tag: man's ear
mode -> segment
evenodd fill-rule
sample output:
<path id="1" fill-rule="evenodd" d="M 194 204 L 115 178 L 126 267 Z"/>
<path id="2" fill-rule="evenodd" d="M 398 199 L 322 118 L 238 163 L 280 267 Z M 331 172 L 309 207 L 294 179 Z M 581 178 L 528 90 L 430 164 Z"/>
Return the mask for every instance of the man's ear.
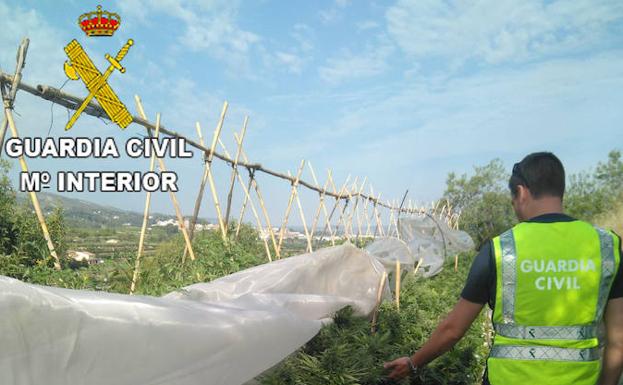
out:
<path id="1" fill-rule="evenodd" d="M 525 202 L 531 195 L 531 194 L 529 190 L 526 186 L 520 184 L 520 185 L 517 186 L 517 200 L 520 202 Z"/>

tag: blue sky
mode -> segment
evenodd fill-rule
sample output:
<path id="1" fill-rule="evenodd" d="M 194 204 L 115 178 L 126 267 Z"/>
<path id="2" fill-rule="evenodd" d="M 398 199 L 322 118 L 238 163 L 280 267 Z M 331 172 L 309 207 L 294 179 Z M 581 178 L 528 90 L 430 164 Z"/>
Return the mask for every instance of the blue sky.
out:
<path id="1" fill-rule="evenodd" d="M 224 99 L 231 103 L 222 137 L 233 151 L 232 132 L 239 131 L 245 114 L 250 118 L 245 148 L 251 159 L 279 171 L 295 170 L 302 158 L 311 161 L 322 183 L 330 167 L 339 185 L 348 175 L 364 177 L 386 198 L 399 199 L 407 188 L 412 199 L 425 203 L 441 195 L 449 171 L 466 172 L 497 157 L 509 168 L 529 151 L 550 150 L 559 155 L 570 173 L 589 168 L 605 158 L 609 150 L 623 147 L 623 4 L 619 1 L 438 1 L 416 0 L 378 1 L 174 1 L 170 0 L 78 1 L 0 1 L 0 20 L 6 21 L 0 40 L 0 65 L 5 72 L 13 72 L 16 48 L 22 36 L 29 35 L 31 43 L 24 79 L 27 83 L 60 86 L 65 80 L 63 46 L 76 37 L 101 69 L 105 67 L 104 53 L 114 54 L 129 37 L 136 41 L 124 62 L 128 72 L 112 74 L 110 83 L 133 113 L 133 94 L 140 94 L 150 118 L 161 111 L 163 124 L 194 138 L 196 121 L 201 122 L 206 138 L 212 135 Z M 17 103 L 18 126 L 23 136 L 46 136 L 53 116 L 51 136 L 62 136 L 68 112 L 20 92 Z M 148 160 L 31 160 L 31 169 L 64 170 L 146 170 Z M 113 38 L 87 38 L 76 25 L 77 16 L 100 5 L 121 15 L 122 25 Z M 201 170 L 200 156 L 190 160 L 167 160 L 168 167 L 179 172 L 183 212 L 191 212 Z M 137 125 L 124 130 L 83 115 L 69 135 L 117 137 L 121 142 L 144 131 Z M 82 193 L 73 196 L 140 211 L 145 194 Z M 287 201 L 288 185 L 260 177 L 272 215 L 279 218 Z M 223 200 L 230 170 L 217 163 L 215 171 Z M 164 194 L 153 200 L 155 211 L 171 212 L 169 200 Z M 87 95 L 81 82 L 69 82 L 64 89 L 78 95 Z M 302 193 L 303 200 L 311 202 L 315 195 Z M 201 215 L 214 216 L 208 208 Z M 306 169 L 303 179 L 312 180 Z"/>

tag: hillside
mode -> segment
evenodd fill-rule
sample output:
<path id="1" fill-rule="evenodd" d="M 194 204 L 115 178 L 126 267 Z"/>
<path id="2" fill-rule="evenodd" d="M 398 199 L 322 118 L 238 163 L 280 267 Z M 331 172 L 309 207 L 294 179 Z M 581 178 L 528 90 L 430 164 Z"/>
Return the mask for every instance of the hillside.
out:
<path id="1" fill-rule="evenodd" d="M 48 213 L 60 206 L 63 210 L 66 222 L 70 227 L 87 228 L 113 228 L 121 226 L 141 226 L 143 217 L 143 213 L 129 211 L 84 200 L 66 197 L 56 194 L 45 192 L 37 193 L 43 212 Z M 161 220 L 175 219 L 175 215 L 171 215 L 156 213 L 151 213 L 149 225 Z M 17 197 L 19 203 L 26 203 L 30 204 L 27 194 L 18 192 Z M 207 220 L 200 218 L 197 223 L 207 223 Z"/>

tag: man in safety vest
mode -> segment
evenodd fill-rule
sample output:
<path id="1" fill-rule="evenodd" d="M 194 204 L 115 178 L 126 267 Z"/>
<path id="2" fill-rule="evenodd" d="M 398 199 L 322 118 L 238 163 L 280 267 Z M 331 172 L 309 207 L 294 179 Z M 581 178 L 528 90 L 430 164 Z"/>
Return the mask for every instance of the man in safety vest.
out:
<path id="1" fill-rule="evenodd" d="M 565 186 L 565 173 L 560 160 L 550 152 L 532 153 L 514 166 L 509 182 L 514 210 L 520 223 L 484 245 L 474 261 L 459 301 L 422 347 L 410 357 L 403 357 L 385 364 L 390 378 L 397 379 L 416 375 L 418 369 L 453 347 L 461 339 L 487 302 L 493 311 L 492 321 L 496 333 L 483 380 L 485 385 L 616 385 L 620 377 L 623 364 L 623 271 L 620 267 L 621 239 L 613 233 L 563 214 L 563 197 Z M 598 327 L 604 320 L 606 333 L 604 354 L 599 350 Z"/>

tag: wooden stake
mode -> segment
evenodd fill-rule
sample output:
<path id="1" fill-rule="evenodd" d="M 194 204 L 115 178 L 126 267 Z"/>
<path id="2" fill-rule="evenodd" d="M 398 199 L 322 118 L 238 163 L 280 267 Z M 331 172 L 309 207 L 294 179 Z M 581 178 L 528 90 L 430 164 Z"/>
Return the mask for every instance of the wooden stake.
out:
<path id="1" fill-rule="evenodd" d="M 296 189 L 306 160 L 302 160 L 298 170 L 297 175 L 292 185 L 290 197 L 288 203 L 282 224 L 280 231 L 279 237 L 278 248 L 280 252 L 281 249 L 286 229 L 292 205 L 296 194 Z"/>
<path id="2" fill-rule="evenodd" d="M 455 255 L 454 266 L 454 271 L 457 272 L 458 272 L 458 254 Z"/>
<path id="3" fill-rule="evenodd" d="M 237 144 L 237 149 L 231 174 L 229 190 L 227 198 L 227 202 L 225 218 L 225 226 L 226 232 L 228 229 L 231 206 L 232 202 L 234 185 L 235 185 L 236 176 L 238 173 L 237 167 L 242 149 L 242 143 L 244 139 L 246 132 L 248 121 L 248 116 L 245 116 L 240 136 L 240 140 Z"/>
<path id="4" fill-rule="evenodd" d="M 151 197 L 151 191 L 147 191 L 146 195 L 143 220 L 140 233 L 139 243 L 130 290 L 130 294 L 134 294 L 139 276 L 140 266 L 140 260 L 142 255 L 149 216 Z M 160 116 L 159 112 L 156 116 L 156 128 L 154 136 L 157 140 L 159 138 L 160 120 Z M 149 172 L 153 174 L 155 167 L 156 154 L 153 152 L 150 159 L 150 163 Z"/>
<path id="5" fill-rule="evenodd" d="M 170 198 L 174 207 L 176 214 L 177 219 L 185 241 L 190 254 L 191 260 L 195 261 L 195 255 L 192 246 L 191 241 L 185 226 L 183 217 L 175 194 L 173 191 L 169 191 Z M 135 95 L 135 99 L 138 111 L 141 116 L 144 120 L 148 120 L 144 110 L 140 99 L 138 95 Z M 158 164 L 161 172 L 166 172 L 166 168 L 163 159 L 157 157 Z M 152 137 L 151 130 L 147 129 L 148 136 Z"/>

